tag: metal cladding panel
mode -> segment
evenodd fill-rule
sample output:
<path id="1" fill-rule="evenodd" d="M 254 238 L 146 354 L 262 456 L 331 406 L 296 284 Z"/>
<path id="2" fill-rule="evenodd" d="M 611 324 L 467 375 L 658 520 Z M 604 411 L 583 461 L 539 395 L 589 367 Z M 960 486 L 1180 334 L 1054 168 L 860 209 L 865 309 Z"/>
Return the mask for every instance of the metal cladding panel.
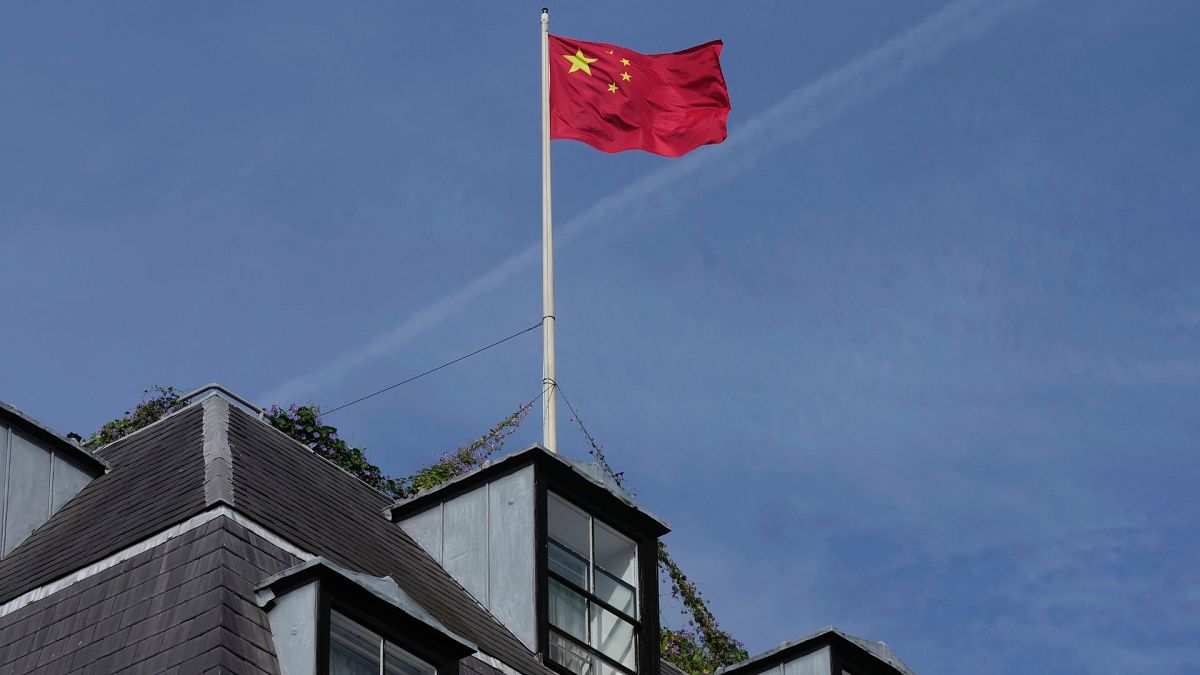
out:
<path id="1" fill-rule="evenodd" d="M 281 675 L 312 675 L 316 672 L 317 650 L 317 587 L 315 582 L 289 592 L 276 600 L 268 615 Z"/>
<path id="2" fill-rule="evenodd" d="M 530 466 L 489 483 L 489 597 L 487 605 L 494 615 L 533 651 L 537 649 L 535 598 L 534 490 L 533 467 Z"/>
<path id="3" fill-rule="evenodd" d="M 5 517 L 4 540 L 0 555 L 6 555 L 50 517 L 50 491 L 51 453 L 13 429 L 9 450 Z"/>
<path id="4" fill-rule="evenodd" d="M 51 513 L 55 512 L 84 488 L 93 478 L 69 460 L 65 459 L 62 455 L 55 453 L 53 457 L 53 461 L 51 492 Z"/>
<path id="5" fill-rule="evenodd" d="M 469 492 L 443 503 L 443 555 L 442 566 L 468 591 L 484 605 L 488 606 L 488 516 L 487 485 Z"/>
<path id="6" fill-rule="evenodd" d="M 440 504 L 400 522 L 402 529 L 421 545 L 424 550 L 440 563 L 442 562 L 442 505 Z"/>
<path id="7" fill-rule="evenodd" d="M 829 647 L 824 647 L 816 651 L 782 664 L 782 675 L 830 675 L 830 656 Z"/>

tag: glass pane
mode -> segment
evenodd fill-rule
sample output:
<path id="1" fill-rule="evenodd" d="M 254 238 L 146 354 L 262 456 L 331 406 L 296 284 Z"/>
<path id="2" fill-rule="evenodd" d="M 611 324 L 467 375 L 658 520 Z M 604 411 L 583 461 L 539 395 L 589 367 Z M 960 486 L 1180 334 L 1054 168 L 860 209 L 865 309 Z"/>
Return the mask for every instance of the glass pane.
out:
<path id="1" fill-rule="evenodd" d="M 637 564 L 636 545 L 632 540 L 618 533 L 600 521 L 595 521 L 595 533 L 594 552 L 596 565 L 603 568 L 613 576 L 623 581 L 633 587 L 637 587 Z"/>
<path id="2" fill-rule="evenodd" d="M 638 617 L 636 605 L 637 591 L 637 556 L 635 542 L 597 520 L 594 524 L 595 532 L 594 550 L 596 558 L 595 593 L 597 597 L 634 618 Z"/>
<path id="3" fill-rule="evenodd" d="M 548 549 L 548 565 L 549 569 L 564 577 L 583 590 L 587 590 L 587 578 L 588 564 L 586 559 L 554 539 L 550 539 Z"/>
<path id="4" fill-rule="evenodd" d="M 593 641 L 590 643 L 606 656 L 632 670 L 636 670 L 636 658 L 634 629 L 633 625 L 614 614 L 597 606 L 592 606 L 592 623 Z"/>
<path id="5" fill-rule="evenodd" d="M 330 624 L 330 675 L 378 675 L 380 670 L 379 656 L 382 638 L 346 617 L 335 611 L 331 611 Z"/>
<path id="6" fill-rule="evenodd" d="M 633 587 L 621 580 L 614 577 L 601 567 L 596 568 L 596 585 L 595 596 L 632 617 L 637 618 L 636 607 L 636 594 Z"/>
<path id="7" fill-rule="evenodd" d="M 590 536 L 590 517 L 585 513 L 551 492 L 548 496 L 547 511 L 547 525 L 549 537 L 575 552 L 587 561 L 591 551 Z"/>
<path id="8" fill-rule="evenodd" d="M 384 644 L 384 675 L 434 675 L 436 669 L 408 652 L 389 642 Z"/>
<path id="9" fill-rule="evenodd" d="M 588 675 L 593 672 L 595 658 L 584 649 L 557 634 L 552 629 L 549 636 L 549 655 L 553 661 L 580 675 Z"/>
<path id="10" fill-rule="evenodd" d="M 548 586 L 549 614 L 550 623 L 570 635 L 586 643 L 588 639 L 587 610 L 587 601 L 579 594 L 555 580 L 551 579 Z"/>

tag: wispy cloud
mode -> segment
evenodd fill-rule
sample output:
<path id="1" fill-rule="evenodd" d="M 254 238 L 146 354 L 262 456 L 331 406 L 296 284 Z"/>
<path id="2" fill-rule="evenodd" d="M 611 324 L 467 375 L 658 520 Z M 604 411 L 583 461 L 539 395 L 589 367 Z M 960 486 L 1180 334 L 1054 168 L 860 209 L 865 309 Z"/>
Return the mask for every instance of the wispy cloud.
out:
<path id="1" fill-rule="evenodd" d="M 556 245 L 563 245 L 598 223 L 620 222 L 621 217 L 648 209 L 653 196 L 669 188 L 677 196 L 683 188 L 700 189 L 732 179 L 748 170 L 762 157 L 787 144 L 801 141 L 848 109 L 900 83 L 915 72 L 934 63 L 955 46 L 978 39 L 1003 16 L 1033 4 L 1034 0 L 960 0 L 936 11 L 919 24 L 803 86 L 733 130 L 725 144 L 708 148 L 671 162 L 594 203 L 591 207 L 557 226 Z M 260 396 L 260 402 L 301 400 L 339 381 L 353 371 L 395 351 L 458 312 L 474 300 L 494 290 L 538 262 L 540 244 L 529 245 L 464 286 L 420 310 L 365 345 L 347 351 L 326 364 L 291 379 Z"/>

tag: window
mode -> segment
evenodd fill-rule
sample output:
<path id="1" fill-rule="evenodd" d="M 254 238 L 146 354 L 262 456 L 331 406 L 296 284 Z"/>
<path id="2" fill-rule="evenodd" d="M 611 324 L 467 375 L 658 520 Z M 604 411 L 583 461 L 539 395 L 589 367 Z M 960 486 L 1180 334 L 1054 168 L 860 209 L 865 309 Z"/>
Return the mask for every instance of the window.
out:
<path id="1" fill-rule="evenodd" d="M 549 494 L 547 512 L 547 546 L 549 642 L 549 656 L 556 663 L 579 675 L 617 675 L 637 672 L 637 635 L 640 629 L 637 584 L 638 569 L 636 543 L 554 494 Z"/>
<path id="2" fill-rule="evenodd" d="M 329 675 L 434 675 L 436 669 L 406 651 L 336 611 L 330 611 Z"/>

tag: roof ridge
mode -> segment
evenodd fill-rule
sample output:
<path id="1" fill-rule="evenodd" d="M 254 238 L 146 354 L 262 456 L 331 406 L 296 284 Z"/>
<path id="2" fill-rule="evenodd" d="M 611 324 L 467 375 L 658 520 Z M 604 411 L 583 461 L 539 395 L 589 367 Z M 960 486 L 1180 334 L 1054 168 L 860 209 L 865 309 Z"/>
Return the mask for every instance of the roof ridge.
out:
<path id="1" fill-rule="evenodd" d="M 201 401 L 203 412 L 202 437 L 202 452 L 204 460 L 204 483 L 205 505 L 210 506 L 221 502 L 234 506 L 234 497 L 232 476 L 233 468 L 232 456 L 228 436 L 230 406 L 226 400 L 219 396 L 209 396 Z"/>

